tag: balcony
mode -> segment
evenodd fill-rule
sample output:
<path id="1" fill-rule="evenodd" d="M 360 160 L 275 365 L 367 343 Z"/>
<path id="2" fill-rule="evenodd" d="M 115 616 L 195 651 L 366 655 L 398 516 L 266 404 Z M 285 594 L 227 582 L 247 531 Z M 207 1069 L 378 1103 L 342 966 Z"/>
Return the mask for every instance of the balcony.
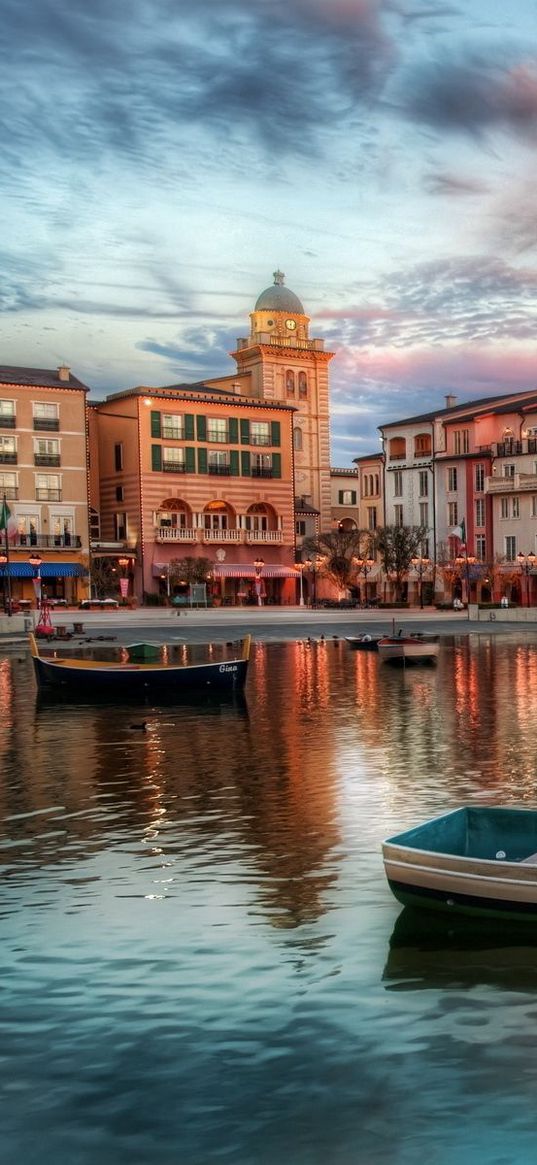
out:
<path id="1" fill-rule="evenodd" d="M 17 465 L 17 452 L 0 452 L 0 464 Z"/>
<path id="2" fill-rule="evenodd" d="M 0 414 L 0 428 L 9 429 L 16 429 L 16 414 Z"/>
<path id="3" fill-rule="evenodd" d="M 60 425 L 58 418 L 48 418 L 34 417 L 33 422 L 33 427 L 34 431 L 43 431 L 52 432 L 59 431 Z"/>
<path id="4" fill-rule="evenodd" d="M 62 499 L 62 493 L 61 489 L 36 488 L 36 500 L 39 501 L 60 502 Z"/>
<path id="5" fill-rule="evenodd" d="M 279 530 L 274 531 L 267 530 L 263 531 L 245 531 L 245 539 L 246 543 L 251 545 L 266 544 L 283 544 L 283 531 Z"/>
<path id="6" fill-rule="evenodd" d="M 250 444 L 253 446 L 269 446 L 272 444 L 271 439 L 269 435 L 266 436 L 258 434 L 251 434 L 250 439 Z"/>
<path id="7" fill-rule="evenodd" d="M 251 466 L 251 476 L 258 478 L 265 478 L 270 479 L 273 475 L 273 471 L 272 467 Z"/>
<path id="8" fill-rule="evenodd" d="M 162 438 L 165 440 L 184 440 L 185 436 L 184 429 L 168 427 L 163 424 L 162 431 Z"/>
<path id="9" fill-rule="evenodd" d="M 205 542 L 215 543 L 216 542 L 239 543 L 242 541 L 243 530 L 237 529 L 222 529 L 218 530 L 202 529 L 202 540 Z"/>
<path id="10" fill-rule="evenodd" d="M 166 473 L 173 473 L 184 474 L 186 471 L 186 466 L 184 462 L 162 461 L 162 471 Z"/>
<path id="11" fill-rule="evenodd" d="M 537 474 L 526 474 L 522 473 L 509 476 L 503 476 L 497 475 L 485 478 L 485 493 L 492 495 L 511 493 L 528 492 L 537 493 Z"/>
<path id="12" fill-rule="evenodd" d="M 36 532 L 29 534 L 17 534 L 12 544 L 16 548 L 24 548 L 37 547 L 41 549 L 64 549 L 69 550 L 76 549 L 80 549 L 82 544 L 80 536 L 72 534 L 60 535 L 49 535 Z"/>
<path id="13" fill-rule="evenodd" d="M 230 465 L 216 464 L 208 463 L 208 472 L 210 475 L 225 476 L 230 476 L 231 472 L 231 468 Z"/>
<path id="14" fill-rule="evenodd" d="M 60 467 L 61 462 L 59 454 L 51 455 L 34 454 L 34 465 L 37 467 Z"/>
<path id="15" fill-rule="evenodd" d="M 194 528 L 180 527 L 158 526 L 156 533 L 156 542 L 179 543 L 192 543 L 198 540 L 197 532 Z"/>
<path id="16" fill-rule="evenodd" d="M 228 433 L 218 430 L 211 430 L 209 427 L 207 430 L 207 443 L 228 443 Z"/>

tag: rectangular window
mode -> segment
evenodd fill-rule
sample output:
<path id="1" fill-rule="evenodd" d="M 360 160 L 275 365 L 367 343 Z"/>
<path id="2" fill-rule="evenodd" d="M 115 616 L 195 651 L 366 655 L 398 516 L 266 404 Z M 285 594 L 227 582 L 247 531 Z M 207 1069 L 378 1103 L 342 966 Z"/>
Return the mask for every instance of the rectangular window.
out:
<path id="1" fill-rule="evenodd" d="M 56 439 L 34 439 L 34 464 L 38 466 L 60 466 L 60 442 Z"/>
<path id="2" fill-rule="evenodd" d="M 306 535 L 306 522 L 303 520 L 297 520 L 295 524 L 296 534 L 302 537 Z"/>
<path id="3" fill-rule="evenodd" d="M 269 422 L 252 422 L 250 424 L 250 444 L 258 446 L 270 446 L 272 442 L 271 439 L 271 431 Z"/>
<path id="4" fill-rule="evenodd" d="M 454 452 L 457 454 L 469 453 L 469 430 L 467 429 L 454 431 L 453 435 L 454 443 Z"/>
<path id="5" fill-rule="evenodd" d="M 37 544 L 37 539 L 39 524 L 37 515 L 29 515 L 27 514 L 18 516 L 17 525 L 18 539 L 21 546 L 27 545 L 30 546 Z"/>
<path id="6" fill-rule="evenodd" d="M 115 541 L 123 542 L 127 540 L 127 514 L 124 512 L 114 514 L 114 533 Z"/>
<path id="7" fill-rule="evenodd" d="M 403 506 L 397 503 L 394 507 L 394 525 L 401 527 L 405 524 L 404 523 Z"/>
<path id="8" fill-rule="evenodd" d="M 18 496 L 18 485 L 17 474 L 13 472 L 2 472 L 0 475 L 0 496 L 6 495 L 6 500 L 17 500 Z"/>
<path id="9" fill-rule="evenodd" d="M 272 455 L 259 453 L 251 456 L 250 472 L 253 477 L 272 478 Z"/>
<path id="10" fill-rule="evenodd" d="M 230 476 L 230 462 L 229 453 L 225 451 L 209 450 L 208 455 L 208 472 L 215 475 Z"/>
<path id="11" fill-rule="evenodd" d="M 59 475 L 45 474 L 36 474 L 35 478 L 36 488 L 36 500 L 41 501 L 61 501 L 61 479 Z"/>
<path id="12" fill-rule="evenodd" d="M 343 490 L 338 492 L 338 500 L 340 505 L 351 506 L 356 505 L 356 491 L 347 490 Z"/>
<path id="13" fill-rule="evenodd" d="M 13 436 L 0 436 L 0 464 L 17 464 L 17 449 L 16 438 Z"/>
<path id="14" fill-rule="evenodd" d="M 114 462 L 116 471 L 121 471 L 123 468 L 123 443 L 122 442 L 114 444 Z"/>
<path id="15" fill-rule="evenodd" d="M 479 464 L 475 466 L 475 492 L 484 492 L 485 468 L 483 464 Z"/>
<path id="16" fill-rule="evenodd" d="M 449 467 L 447 473 L 447 488 L 448 492 L 457 492 L 457 467 Z"/>
<path id="17" fill-rule="evenodd" d="M 396 470 L 393 475 L 394 485 L 394 497 L 403 497 L 403 474 L 401 470 Z"/>
<path id="18" fill-rule="evenodd" d="M 368 526 L 368 530 L 373 531 L 377 529 L 377 507 L 367 507 Z"/>
<path id="19" fill-rule="evenodd" d="M 520 518 L 520 498 L 516 495 L 512 500 L 512 518 Z"/>
<path id="20" fill-rule="evenodd" d="M 420 525 L 421 525 L 427 528 L 429 527 L 429 506 L 428 502 L 421 502 L 419 505 Z"/>
<path id="21" fill-rule="evenodd" d="M 516 559 L 516 536 L 505 536 L 505 556 L 508 561 L 514 562 Z"/>
<path id="22" fill-rule="evenodd" d="M 503 469 L 503 476 L 511 478 L 515 476 L 515 472 L 516 468 L 514 464 L 504 464 Z"/>
<path id="23" fill-rule="evenodd" d="M 485 499 L 477 499 L 475 503 L 475 515 L 476 527 L 485 527 Z"/>
<path id="24" fill-rule="evenodd" d="M 68 546 L 72 545 L 73 537 L 73 521 L 71 517 L 60 515 L 51 514 L 51 532 L 54 538 L 54 546 Z"/>
<path id="25" fill-rule="evenodd" d="M 509 499 L 506 497 L 502 497 L 500 504 L 500 516 L 503 520 L 509 518 Z"/>
<path id="26" fill-rule="evenodd" d="M 5 428 L 15 428 L 16 424 L 15 401 L 2 399 L 0 402 L 0 427 Z"/>
<path id="27" fill-rule="evenodd" d="M 428 497 L 428 492 L 429 476 L 427 471 L 419 471 L 419 497 Z"/>
<path id="28" fill-rule="evenodd" d="M 33 424 L 34 430 L 49 431 L 59 431 L 59 409 L 57 404 L 46 402 L 33 402 Z"/>
<path id="29" fill-rule="evenodd" d="M 183 448 L 171 447 L 162 447 L 162 470 L 165 472 L 186 472 L 185 450 Z"/>
<path id="30" fill-rule="evenodd" d="M 124 487 L 122 486 L 117 486 L 115 491 L 115 495 L 116 501 L 123 501 L 124 499 Z"/>
<path id="31" fill-rule="evenodd" d="M 477 535 L 475 540 L 476 550 L 476 556 L 478 560 L 482 562 L 486 560 L 486 540 L 484 535 Z"/>
<path id="32" fill-rule="evenodd" d="M 448 503 L 448 526 L 453 527 L 458 525 L 458 504 L 456 501 Z"/>
<path id="33" fill-rule="evenodd" d="M 532 495 L 531 500 L 531 515 L 533 518 L 537 517 L 537 495 Z"/>
<path id="34" fill-rule="evenodd" d="M 185 428 L 183 416 L 174 414 L 162 414 L 161 421 L 161 431 L 163 439 L 183 440 L 185 436 Z"/>
<path id="35" fill-rule="evenodd" d="M 207 423 L 207 441 L 215 443 L 227 443 L 228 439 L 228 428 L 226 418 L 222 419 L 208 418 Z"/>

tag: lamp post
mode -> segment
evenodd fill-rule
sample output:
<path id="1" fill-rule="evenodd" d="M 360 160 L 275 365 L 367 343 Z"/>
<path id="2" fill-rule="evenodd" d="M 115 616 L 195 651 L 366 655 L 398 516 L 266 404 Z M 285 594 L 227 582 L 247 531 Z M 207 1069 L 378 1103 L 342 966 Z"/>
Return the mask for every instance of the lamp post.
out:
<path id="1" fill-rule="evenodd" d="M 263 606 L 262 583 L 262 572 L 264 565 L 264 560 L 261 558 L 257 558 L 254 562 L 255 576 L 255 589 L 257 597 L 257 606 Z"/>
<path id="2" fill-rule="evenodd" d="M 309 557 L 305 560 L 304 565 L 306 569 L 312 571 L 312 607 L 316 607 L 317 597 L 317 586 L 316 581 L 317 575 L 322 568 L 324 560 L 321 555 L 314 553 L 311 558 Z"/>
<path id="3" fill-rule="evenodd" d="M 9 562 L 9 558 L 7 554 L 2 551 L 0 553 L 0 565 L 2 568 L 3 594 L 3 603 L 5 612 L 8 616 L 12 616 L 12 609 L 10 587 Z"/>
<path id="4" fill-rule="evenodd" d="M 128 580 L 127 571 L 130 561 L 128 557 L 118 557 L 118 564 L 121 570 L 120 587 L 120 591 L 122 599 L 126 599 L 128 594 Z M 168 587 L 169 585 L 169 574 L 168 576 Z"/>
<path id="5" fill-rule="evenodd" d="M 299 604 L 302 608 L 304 605 L 304 597 L 303 576 L 303 572 L 305 568 L 305 563 L 301 561 L 296 563 L 295 567 L 299 572 Z"/>
<path id="6" fill-rule="evenodd" d="M 375 560 L 372 558 L 364 558 L 354 557 L 352 561 L 356 567 L 358 575 L 362 574 L 364 578 L 364 603 L 367 603 L 368 596 L 367 589 L 367 580 L 368 576 L 375 564 Z"/>
<path id="7" fill-rule="evenodd" d="M 454 561 L 457 567 L 461 572 L 463 567 L 466 581 L 466 598 L 468 609 L 468 619 L 470 616 L 469 608 L 470 600 L 470 567 L 477 562 L 477 557 L 470 555 L 465 551 L 464 556 L 457 556 Z"/>
<path id="8" fill-rule="evenodd" d="M 529 607 L 531 605 L 530 600 L 530 574 L 534 567 L 537 561 L 537 556 L 533 553 L 525 554 L 522 552 L 517 553 L 517 561 L 521 569 L 521 574 L 526 576 L 526 606 Z"/>
<path id="9" fill-rule="evenodd" d="M 417 556 L 411 559 L 411 564 L 415 571 L 418 577 L 419 593 L 419 605 L 422 610 L 424 606 L 423 597 L 423 577 L 429 568 L 430 566 L 430 559 L 425 556 Z"/>
<path id="10" fill-rule="evenodd" d="M 33 569 L 33 583 L 36 602 L 38 609 L 41 607 L 41 573 L 42 557 L 37 553 L 32 553 L 29 557 L 29 562 Z"/>

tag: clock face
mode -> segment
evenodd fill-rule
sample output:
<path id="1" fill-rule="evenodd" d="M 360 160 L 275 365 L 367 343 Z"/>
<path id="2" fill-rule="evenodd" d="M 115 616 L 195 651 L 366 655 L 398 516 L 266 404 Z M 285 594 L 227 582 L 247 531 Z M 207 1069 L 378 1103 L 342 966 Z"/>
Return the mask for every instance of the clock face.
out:
<path id="1" fill-rule="evenodd" d="M 287 319 L 285 322 L 286 328 L 291 331 L 295 330 L 296 328 L 296 323 L 297 322 L 292 319 Z"/>

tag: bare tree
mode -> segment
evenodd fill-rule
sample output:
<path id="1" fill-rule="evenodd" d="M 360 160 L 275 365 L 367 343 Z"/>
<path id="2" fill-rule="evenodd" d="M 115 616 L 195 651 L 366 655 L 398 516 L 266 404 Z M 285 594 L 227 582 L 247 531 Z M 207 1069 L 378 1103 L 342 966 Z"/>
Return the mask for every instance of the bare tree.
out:
<path id="1" fill-rule="evenodd" d="M 421 554 L 422 547 L 427 535 L 427 526 L 406 526 L 390 525 L 378 530 L 376 537 L 376 548 L 380 554 L 383 568 L 385 574 L 394 576 L 396 595 L 396 600 L 401 601 L 403 584 L 413 558 Z"/>
<path id="2" fill-rule="evenodd" d="M 371 532 L 355 529 L 349 530 L 337 529 L 304 539 L 302 546 L 302 557 L 309 555 L 316 554 L 323 558 L 322 574 L 334 583 L 340 594 L 348 589 L 355 581 L 356 567 L 352 559 L 357 558 L 363 559 L 371 556 L 374 548 Z"/>

